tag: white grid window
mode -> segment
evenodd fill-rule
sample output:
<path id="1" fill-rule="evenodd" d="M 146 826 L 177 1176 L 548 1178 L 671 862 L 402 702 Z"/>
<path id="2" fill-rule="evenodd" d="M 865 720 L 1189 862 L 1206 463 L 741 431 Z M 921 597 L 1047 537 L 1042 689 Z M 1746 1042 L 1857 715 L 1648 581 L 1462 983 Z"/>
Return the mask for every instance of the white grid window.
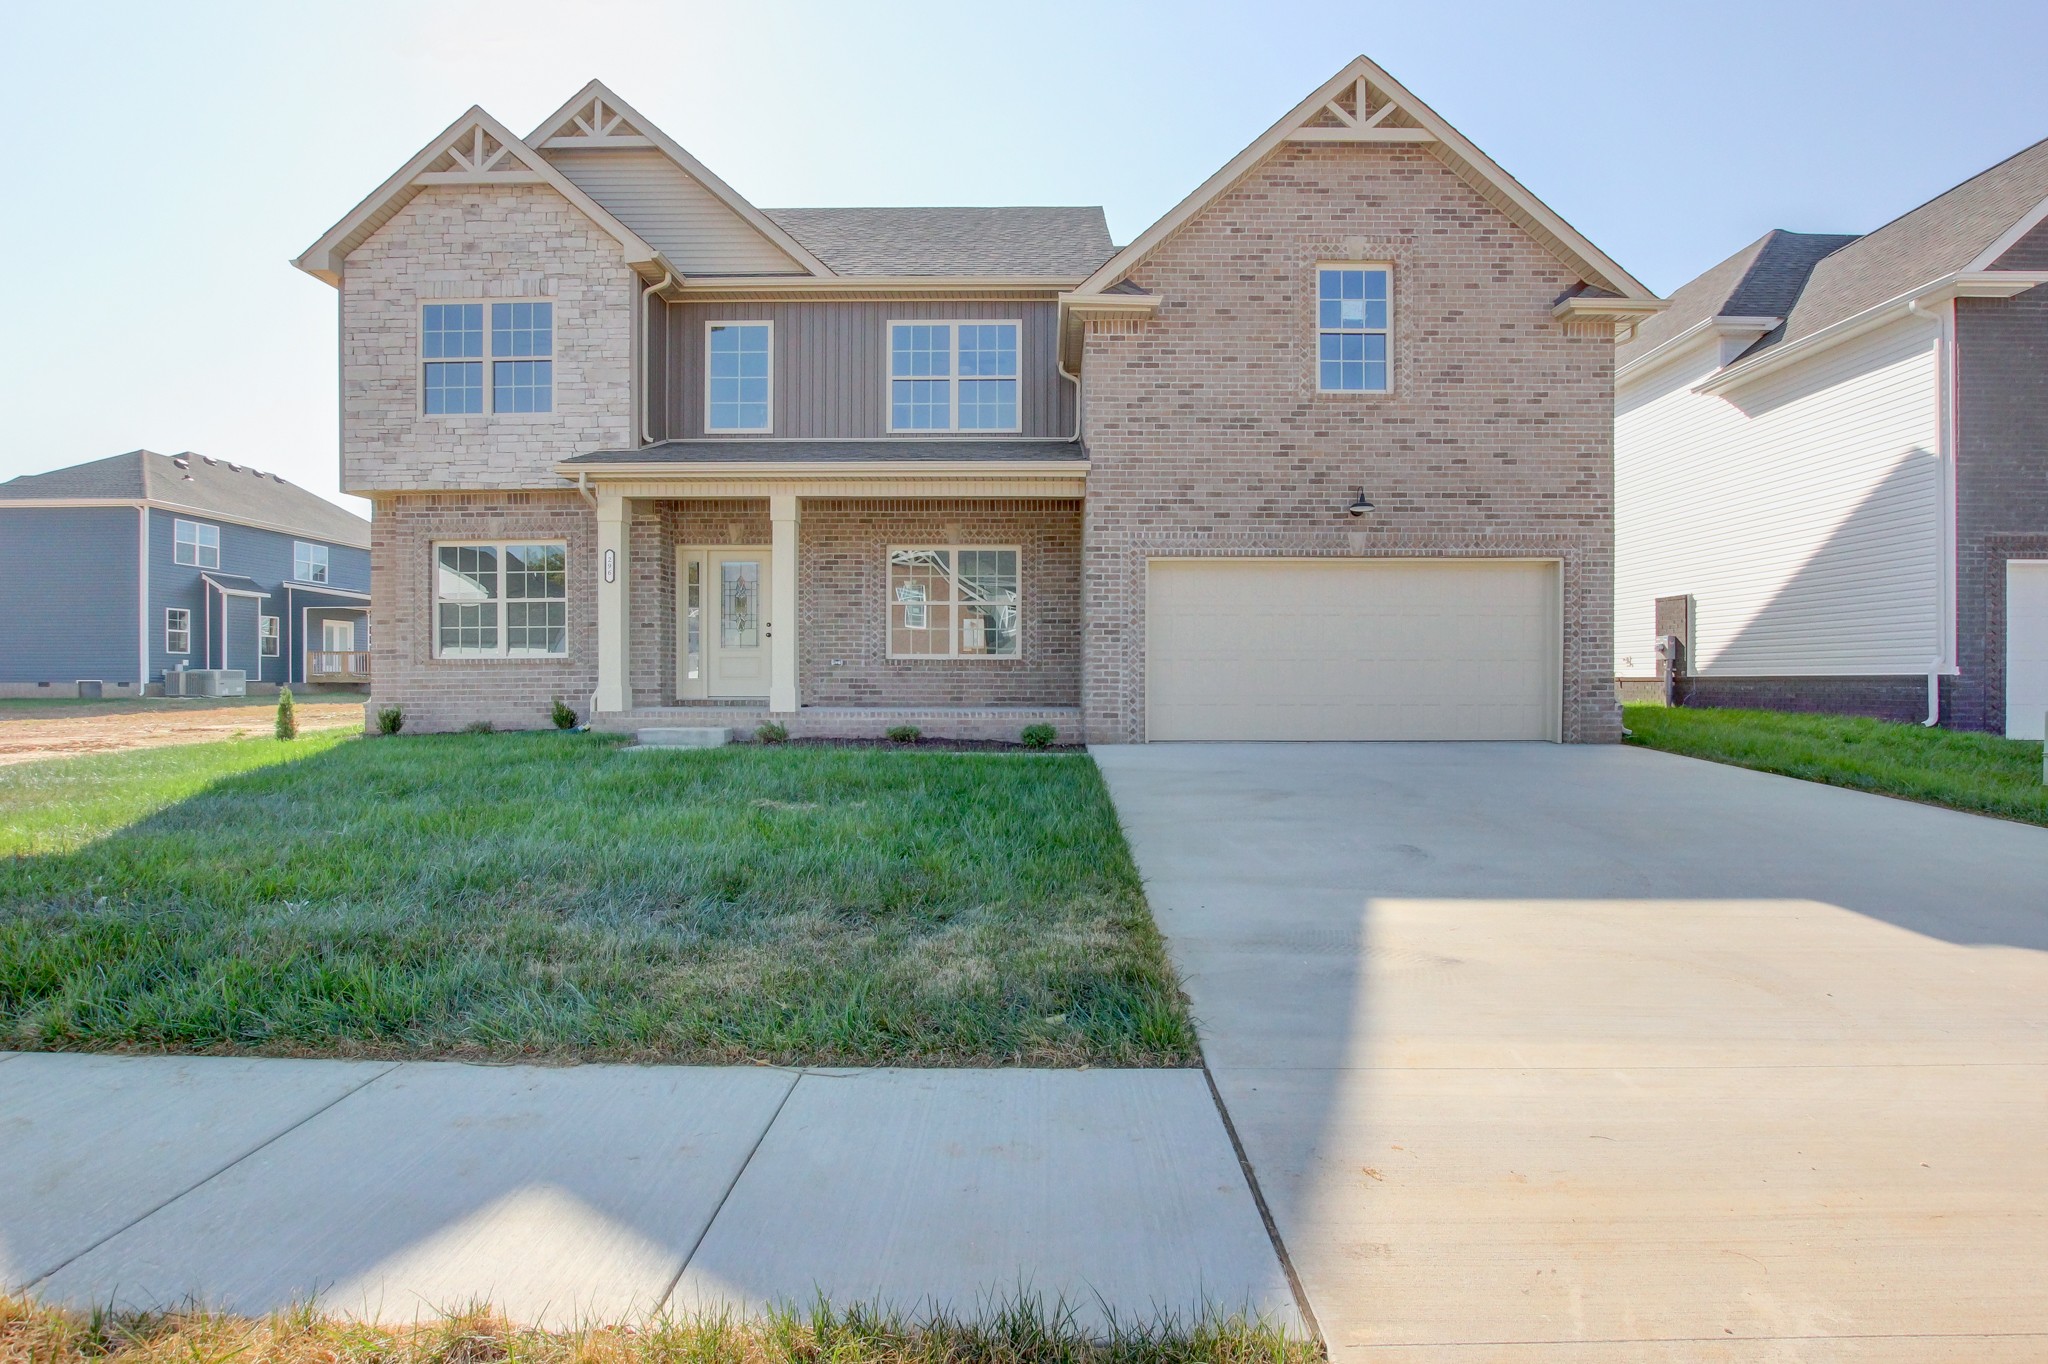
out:
<path id="1" fill-rule="evenodd" d="M 1019 322 L 890 322 L 889 430 L 897 432 L 1019 431 L 1020 427 L 1019 384 Z"/>
<path id="2" fill-rule="evenodd" d="M 1383 266 L 1349 267 L 1321 267 L 1318 272 L 1318 389 L 1325 392 L 1388 392 L 1390 385 L 1391 270 Z"/>
<path id="3" fill-rule="evenodd" d="M 169 654 L 184 655 L 191 653 L 191 611 L 185 608 L 167 608 L 165 615 L 165 649 Z"/>
<path id="4" fill-rule="evenodd" d="M 772 324 L 765 322 L 715 322 L 707 324 L 706 430 L 717 432 L 765 432 L 771 429 L 772 362 Z"/>
<path id="5" fill-rule="evenodd" d="M 324 583 L 329 582 L 329 546 L 303 542 L 294 542 L 294 578 L 299 582 Z"/>
<path id="6" fill-rule="evenodd" d="M 274 616 L 260 616 L 260 651 L 262 657 L 272 658 L 280 656 L 279 618 Z"/>
<path id="7" fill-rule="evenodd" d="M 552 411 L 553 314 L 551 302 L 491 302 L 486 336 L 486 305 L 480 302 L 425 304 L 421 312 L 422 411 L 429 416 L 495 413 L 544 413 Z M 485 379 L 486 349 L 491 370 L 487 404 Z"/>
<path id="8" fill-rule="evenodd" d="M 888 565 L 888 656 L 894 658 L 1016 658 L 1020 655 L 1021 601 L 1019 586 L 1019 550 L 1014 547 L 951 546 L 891 548 Z"/>
<path id="9" fill-rule="evenodd" d="M 491 657 L 529 658 L 566 656 L 566 547 L 561 543 L 494 542 L 435 546 L 435 618 L 437 655 L 444 658 Z"/>
<path id="10" fill-rule="evenodd" d="M 179 519 L 174 522 L 174 559 L 177 564 L 216 569 L 220 568 L 220 532 L 218 526 Z"/>

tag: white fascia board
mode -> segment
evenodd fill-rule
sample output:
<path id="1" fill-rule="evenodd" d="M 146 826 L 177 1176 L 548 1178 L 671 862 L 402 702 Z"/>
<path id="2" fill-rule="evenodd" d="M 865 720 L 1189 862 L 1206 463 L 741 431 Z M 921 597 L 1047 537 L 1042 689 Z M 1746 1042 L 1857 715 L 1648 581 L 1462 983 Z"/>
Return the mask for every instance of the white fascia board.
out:
<path id="1" fill-rule="evenodd" d="M 2031 209 L 1999 236 L 1965 268 L 1966 274 L 1989 270 L 1994 263 L 2029 233 L 2048 219 L 2048 200 L 2044 200 Z"/>
<path id="2" fill-rule="evenodd" d="M 2009 298 L 2048 282 L 2048 271 L 1973 271 L 1951 273 L 1796 340 L 1781 344 L 1721 371 L 1693 388 L 1693 392 L 1721 395 L 1813 355 L 1891 323 L 1916 316 L 1938 325 L 1930 309 L 1958 298 Z"/>
<path id="3" fill-rule="evenodd" d="M 565 464 L 555 466 L 554 472 L 566 478 L 627 479 L 640 482 L 720 480 L 736 477 L 795 477 L 824 480 L 841 475 L 871 477 L 878 475 L 903 478 L 929 477 L 955 479 L 965 477 L 1070 479 L 1089 470 L 1089 460 L 971 461 L 724 461 L 712 464 L 651 463 Z"/>
<path id="4" fill-rule="evenodd" d="M 1615 378 L 1617 383 L 1641 377 L 1688 353 L 1703 340 L 1735 340 L 1747 337 L 1752 343 L 1783 322 L 1781 317 L 1710 317 L 1696 323 L 1617 368 Z"/>

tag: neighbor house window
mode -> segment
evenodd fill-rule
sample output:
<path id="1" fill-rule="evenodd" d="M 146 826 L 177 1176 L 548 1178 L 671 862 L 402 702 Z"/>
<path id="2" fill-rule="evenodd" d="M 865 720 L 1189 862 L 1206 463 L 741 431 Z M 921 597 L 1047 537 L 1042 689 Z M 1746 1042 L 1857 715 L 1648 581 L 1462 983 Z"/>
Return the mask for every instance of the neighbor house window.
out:
<path id="1" fill-rule="evenodd" d="M 1383 266 L 1319 268 L 1318 301 L 1318 388 L 1326 392 L 1388 392 L 1390 385 L 1391 270 Z"/>
<path id="2" fill-rule="evenodd" d="M 217 569 L 220 565 L 219 530 L 218 526 L 179 519 L 174 522 L 174 559 L 177 564 Z"/>
<path id="3" fill-rule="evenodd" d="M 1020 650 L 1019 552 L 1015 547 L 892 547 L 888 565 L 888 655 L 893 658 L 967 657 L 982 658 L 1016 658 Z"/>
<path id="4" fill-rule="evenodd" d="M 427 415 L 552 412 L 553 304 L 546 302 L 489 303 L 488 360 L 490 365 L 489 404 L 486 408 L 486 304 L 478 303 L 425 304 L 421 316 L 421 342 L 423 410 Z"/>
<path id="5" fill-rule="evenodd" d="M 436 545 L 435 550 L 435 607 L 437 655 L 446 658 L 491 657 L 557 657 L 566 655 L 566 547 L 561 543 L 494 542 Z"/>
<path id="6" fill-rule="evenodd" d="M 190 654 L 191 648 L 191 612 L 185 608 L 167 608 L 165 618 L 165 648 L 168 653 L 180 655 Z"/>
<path id="7" fill-rule="evenodd" d="M 275 616 L 260 616 L 260 648 L 261 656 L 267 658 L 279 657 L 280 651 L 279 618 Z"/>
<path id="8" fill-rule="evenodd" d="M 328 583 L 329 567 L 329 546 L 302 542 L 294 542 L 294 577 L 298 582 Z"/>
<path id="9" fill-rule="evenodd" d="M 890 430 L 900 432 L 990 431 L 1011 432 L 1019 430 L 1019 322 L 893 322 L 889 324 L 890 360 Z"/>
<path id="10" fill-rule="evenodd" d="M 767 322 L 714 322 L 707 324 L 706 430 L 718 432 L 765 432 L 771 429 L 772 359 L 772 324 Z"/>

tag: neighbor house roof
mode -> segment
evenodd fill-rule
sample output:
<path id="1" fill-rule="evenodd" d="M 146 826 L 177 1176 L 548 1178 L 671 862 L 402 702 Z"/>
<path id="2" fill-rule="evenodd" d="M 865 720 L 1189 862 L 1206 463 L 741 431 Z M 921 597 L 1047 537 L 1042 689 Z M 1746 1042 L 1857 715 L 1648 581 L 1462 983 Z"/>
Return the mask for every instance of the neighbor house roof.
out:
<path id="1" fill-rule="evenodd" d="M 1796 233 L 1775 229 L 1673 292 L 1668 310 L 1642 321 L 1628 343 L 1617 349 L 1617 363 L 1625 364 L 1715 318 L 1767 319 L 1784 320 L 1816 265 L 1827 255 L 1858 239 L 1854 235 Z"/>
<path id="2" fill-rule="evenodd" d="M 1077 282 L 1109 258 L 1114 250 L 1102 208 L 1093 206 L 1062 207 L 786 208 L 766 210 L 768 215 L 841 275 L 873 277 L 966 277 L 1043 278 Z"/>
<path id="3" fill-rule="evenodd" d="M 828 464 L 843 463 L 1002 461 L 1079 461 L 1088 458 L 1082 447 L 1071 440 L 922 438 L 901 440 L 855 440 L 821 441 L 713 438 L 662 441 L 642 448 L 591 452 L 560 461 L 565 466 L 635 464 L 670 465 L 796 462 Z"/>
<path id="4" fill-rule="evenodd" d="M 370 536 L 370 522 L 274 474 L 189 453 L 173 456 L 138 450 L 44 473 L 21 476 L 0 484 L 0 502 L 82 501 L 147 503 L 301 535 L 316 540 L 367 548 Z"/>

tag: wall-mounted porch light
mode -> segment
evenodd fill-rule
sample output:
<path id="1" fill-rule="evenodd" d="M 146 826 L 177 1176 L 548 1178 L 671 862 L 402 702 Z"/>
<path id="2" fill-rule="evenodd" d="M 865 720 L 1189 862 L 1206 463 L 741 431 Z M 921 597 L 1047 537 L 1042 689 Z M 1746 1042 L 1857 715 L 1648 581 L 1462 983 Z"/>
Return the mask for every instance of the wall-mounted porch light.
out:
<path id="1" fill-rule="evenodd" d="M 1346 509 L 1347 513 L 1354 518 L 1360 518 L 1374 510 L 1374 504 L 1367 498 L 1362 488 L 1359 495 Z"/>

